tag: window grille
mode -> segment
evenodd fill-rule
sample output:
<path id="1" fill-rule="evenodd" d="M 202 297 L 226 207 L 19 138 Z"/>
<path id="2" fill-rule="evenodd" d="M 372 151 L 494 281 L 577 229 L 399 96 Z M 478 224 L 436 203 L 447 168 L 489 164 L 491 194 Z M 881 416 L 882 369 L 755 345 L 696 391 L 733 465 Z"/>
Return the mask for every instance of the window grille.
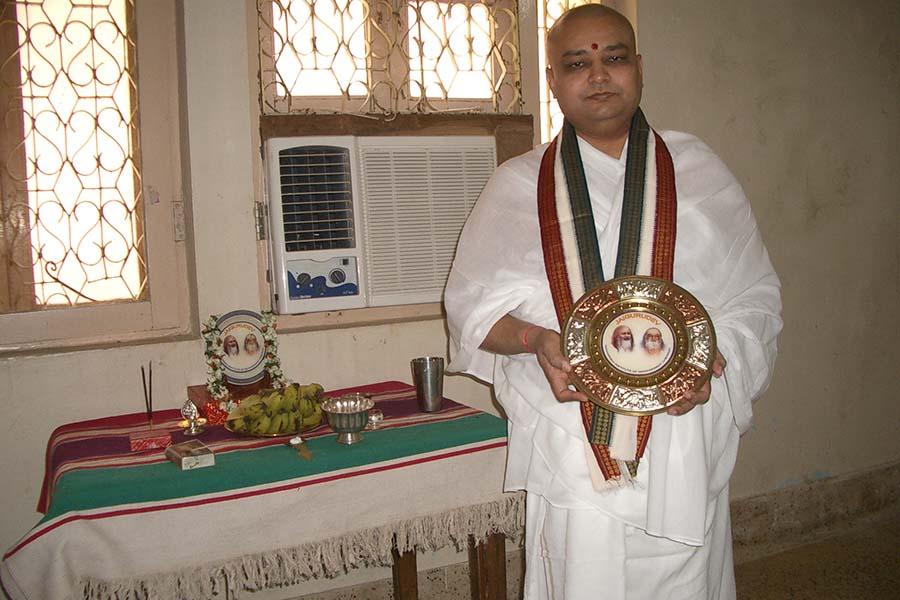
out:
<path id="1" fill-rule="evenodd" d="M 276 114 L 329 112 L 388 115 L 406 112 L 471 111 L 510 114 L 522 113 L 516 0 L 257 0 L 260 53 L 260 98 L 262 114 Z"/>
<path id="2" fill-rule="evenodd" d="M 546 142 L 552 139 L 560 129 L 564 118 L 544 76 L 547 67 L 546 50 L 546 33 L 563 13 L 571 8 L 585 4 L 595 3 L 600 4 L 600 0 L 596 2 L 580 0 L 540 0 L 538 14 L 538 36 L 540 79 L 540 115 L 541 141 Z"/>
<path id="3" fill-rule="evenodd" d="M 3 114 L 0 136 L 0 312 L 16 312 L 102 301 L 133 301 L 146 295 L 146 272 L 143 251 L 142 211 L 137 132 L 138 119 L 136 86 L 133 70 L 135 59 L 133 0 L 11 0 L 3 2 L 0 14 L 0 46 L 4 58 L 0 72 Z"/>

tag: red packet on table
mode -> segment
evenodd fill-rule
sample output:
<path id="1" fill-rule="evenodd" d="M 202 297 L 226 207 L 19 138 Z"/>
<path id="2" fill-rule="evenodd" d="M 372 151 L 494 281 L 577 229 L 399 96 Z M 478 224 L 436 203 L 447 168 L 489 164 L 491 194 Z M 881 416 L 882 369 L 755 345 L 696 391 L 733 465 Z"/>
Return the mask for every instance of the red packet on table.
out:
<path id="1" fill-rule="evenodd" d="M 164 449 L 172 444 L 172 440 L 170 432 L 162 429 L 149 429 L 129 433 L 130 451 L 135 452 L 153 449 Z"/>
<path id="2" fill-rule="evenodd" d="M 220 425 L 225 423 L 229 412 L 222 406 L 226 403 L 210 400 L 200 407 L 200 414 L 206 418 L 209 425 Z"/>
<path id="3" fill-rule="evenodd" d="M 187 387 L 188 397 L 198 409 L 201 416 L 207 419 L 207 424 L 212 425 L 220 425 L 225 423 L 228 413 L 226 401 L 219 401 L 211 397 L 205 386 L 198 385 Z"/>

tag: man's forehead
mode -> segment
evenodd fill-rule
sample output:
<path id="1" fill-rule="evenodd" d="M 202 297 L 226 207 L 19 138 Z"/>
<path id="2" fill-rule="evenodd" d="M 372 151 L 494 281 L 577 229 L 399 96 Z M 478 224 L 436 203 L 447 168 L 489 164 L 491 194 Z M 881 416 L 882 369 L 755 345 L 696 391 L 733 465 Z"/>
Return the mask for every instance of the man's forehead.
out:
<path id="1" fill-rule="evenodd" d="M 586 14 L 578 16 L 574 16 L 557 23 L 550 31 L 547 39 L 548 47 L 564 54 L 575 52 L 600 49 L 608 51 L 625 49 L 635 51 L 635 42 L 632 29 L 627 20 L 620 16 L 609 14 Z"/>

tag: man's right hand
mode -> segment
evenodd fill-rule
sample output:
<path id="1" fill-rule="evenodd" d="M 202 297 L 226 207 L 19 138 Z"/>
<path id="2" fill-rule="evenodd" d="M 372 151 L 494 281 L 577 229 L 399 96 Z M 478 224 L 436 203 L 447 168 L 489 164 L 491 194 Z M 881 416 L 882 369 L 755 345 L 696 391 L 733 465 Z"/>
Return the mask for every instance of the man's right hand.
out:
<path id="1" fill-rule="evenodd" d="M 556 332 L 548 329 L 540 328 L 529 335 L 529 345 L 533 348 L 539 363 L 557 400 L 561 402 L 577 401 L 582 402 L 589 401 L 585 393 L 569 390 L 569 374 L 573 368 L 562 353 L 560 345 L 560 335 Z"/>
<path id="2" fill-rule="evenodd" d="M 496 322 L 481 345 L 481 349 L 499 354 L 510 355 L 524 353 L 534 353 L 557 400 L 561 402 L 576 401 L 584 402 L 589 400 L 585 394 L 569 389 L 569 377 L 572 367 L 561 351 L 559 333 L 527 322 L 507 314 Z"/>

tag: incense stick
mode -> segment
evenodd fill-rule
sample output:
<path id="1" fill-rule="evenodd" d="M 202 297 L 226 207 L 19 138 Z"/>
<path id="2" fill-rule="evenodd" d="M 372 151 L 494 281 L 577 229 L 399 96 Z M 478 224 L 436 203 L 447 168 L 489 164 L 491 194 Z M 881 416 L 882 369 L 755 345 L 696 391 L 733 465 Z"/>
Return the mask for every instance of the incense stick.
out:
<path id="1" fill-rule="evenodd" d="M 141 372 L 145 406 L 145 410 L 148 420 L 152 425 L 152 401 L 151 392 L 148 392 L 147 378 L 144 366 L 141 366 Z M 152 361 L 151 363 L 151 390 L 152 392 Z"/>

